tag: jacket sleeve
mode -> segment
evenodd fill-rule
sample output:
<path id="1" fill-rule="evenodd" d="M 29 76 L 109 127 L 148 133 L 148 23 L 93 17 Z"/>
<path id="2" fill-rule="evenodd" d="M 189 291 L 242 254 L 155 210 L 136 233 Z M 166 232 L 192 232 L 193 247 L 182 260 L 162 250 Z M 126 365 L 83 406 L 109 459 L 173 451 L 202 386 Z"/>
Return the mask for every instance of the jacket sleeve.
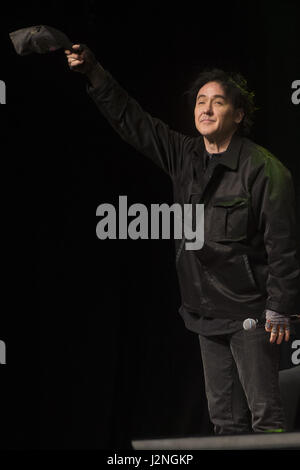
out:
<path id="1" fill-rule="evenodd" d="M 110 74 L 106 71 L 104 80 L 100 87 L 94 88 L 89 85 L 87 87 L 87 92 L 94 101 L 102 114 L 108 121 L 121 138 L 145 155 L 166 172 L 169 176 L 174 177 L 181 169 L 184 152 L 184 148 L 190 138 L 172 130 L 163 122 L 147 113 L 142 108 L 117 82 Z"/>
<path id="2" fill-rule="evenodd" d="M 258 229 L 262 232 L 268 259 L 267 299 L 266 308 L 287 315 L 298 314 L 300 310 L 300 268 L 297 238 L 295 199 L 293 181 L 290 171 L 274 158 L 266 158 L 265 163 L 259 172 L 254 183 L 252 193 L 252 200 L 258 223 Z"/>

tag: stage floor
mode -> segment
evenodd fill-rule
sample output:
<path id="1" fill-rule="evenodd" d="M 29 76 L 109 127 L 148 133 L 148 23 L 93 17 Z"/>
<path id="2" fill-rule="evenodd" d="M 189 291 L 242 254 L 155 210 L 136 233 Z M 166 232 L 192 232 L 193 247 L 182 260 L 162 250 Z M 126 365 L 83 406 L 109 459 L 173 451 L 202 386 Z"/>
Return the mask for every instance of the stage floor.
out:
<path id="1" fill-rule="evenodd" d="M 183 449 L 188 450 L 241 450 L 280 449 L 300 449 L 300 432 L 292 432 L 290 433 L 268 433 L 243 435 L 221 436 L 197 437 L 171 438 L 142 440 L 133 440 L 132 445 L 135 450 L 179 450 Z"/>

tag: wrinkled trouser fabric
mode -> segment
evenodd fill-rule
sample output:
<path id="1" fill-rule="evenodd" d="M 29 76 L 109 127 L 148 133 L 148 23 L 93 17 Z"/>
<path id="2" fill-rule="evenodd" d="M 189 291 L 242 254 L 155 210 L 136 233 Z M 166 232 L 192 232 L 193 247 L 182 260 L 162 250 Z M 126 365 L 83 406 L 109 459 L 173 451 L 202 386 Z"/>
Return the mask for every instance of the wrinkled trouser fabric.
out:
<path id="1" fill-rule="evenodd" d="M 228 335 L 205 336 L 199 335 L 209 413 L 216 434 L 230 434 L 271 431 L 285 428 L 283 411 L 281 402 L 279 384 L 279 360 L 280 346 L 269 342 L 270 333 L 265 332 L 263 325 L 251 332 L 242 330 Z"/>

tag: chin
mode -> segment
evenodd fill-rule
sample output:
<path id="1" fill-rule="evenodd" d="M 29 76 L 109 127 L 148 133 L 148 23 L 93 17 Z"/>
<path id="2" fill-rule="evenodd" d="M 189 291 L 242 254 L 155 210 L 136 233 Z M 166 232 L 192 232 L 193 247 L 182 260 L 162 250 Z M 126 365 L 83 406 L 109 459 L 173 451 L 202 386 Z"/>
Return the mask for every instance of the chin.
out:
<path id="1" fill-rule="evenodd" d="M 212 129 L 207 129 L 207 127 L 201 126 L 198 127 L 198 131 L 202 136 L 209 137 L 213 137 L 215 133 L 215 128 L 214 130 Z"/>
<path id="2" fill-rule="evenodd" d="M 210 138 L 214 138 L 214 134 L 215 136 L 214 132 L 202 131 L 199 129 L 198 128 L 199 133 L 204 137 Z"/>

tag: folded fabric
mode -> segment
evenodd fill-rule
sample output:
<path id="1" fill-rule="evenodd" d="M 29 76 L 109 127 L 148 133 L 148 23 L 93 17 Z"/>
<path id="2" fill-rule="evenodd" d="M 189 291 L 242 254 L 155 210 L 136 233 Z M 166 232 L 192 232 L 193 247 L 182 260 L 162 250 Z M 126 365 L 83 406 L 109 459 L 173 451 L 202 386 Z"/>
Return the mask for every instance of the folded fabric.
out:
<path id="1" fill-rule="evenodd" d="M 27 55 L 31 53 L 37 53 L 42 54 L 54 51 L 60 48 L 72 50 L 72 43 L 68 37 L 62 32 L 52 27 L 43 25 L 38 25 L 17 30 L 10 33 L 8 33 L 16 51 L 20 55 Z"/>

